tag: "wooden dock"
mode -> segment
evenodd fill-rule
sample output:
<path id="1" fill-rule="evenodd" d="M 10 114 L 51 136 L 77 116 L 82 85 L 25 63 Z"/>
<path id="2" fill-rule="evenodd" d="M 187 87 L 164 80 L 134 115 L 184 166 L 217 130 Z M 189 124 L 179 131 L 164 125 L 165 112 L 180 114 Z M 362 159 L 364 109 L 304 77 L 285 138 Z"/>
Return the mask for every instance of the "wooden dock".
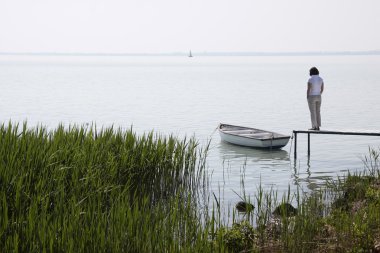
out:
<path id="1" fill-rule="evenodd" d="M 310 156 L 310 135 L 312 134 L 316 134 L 335 135 L 351 135 L 370 136 L 380 136 L 380 131 L 346 131 L 326 130 L 319 130 L 321 131 L 313 130 L 293 130 L 294 138 L 294 144 L 295 142 L 294 149 L 294 157 L 296 160 L 297 154 L 297 134 L 307 134 L 308 140 L 308 156 Z"/>

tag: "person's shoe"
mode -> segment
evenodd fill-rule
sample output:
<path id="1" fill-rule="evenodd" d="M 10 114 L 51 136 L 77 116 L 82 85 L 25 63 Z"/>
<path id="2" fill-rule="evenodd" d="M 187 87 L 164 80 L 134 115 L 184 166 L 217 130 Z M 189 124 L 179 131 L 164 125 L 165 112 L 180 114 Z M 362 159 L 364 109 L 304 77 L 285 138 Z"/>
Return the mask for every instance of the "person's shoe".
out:
<path id="1" fill-rule="evenodd" d="M 320 127 L 318 127 L 314 130 L 320 131 Z"/>
<path id="2" fill-rule="evenodd" d="M 307 130 L 317 130 L 317 128 L 315 127 L 311 128 Z"/>

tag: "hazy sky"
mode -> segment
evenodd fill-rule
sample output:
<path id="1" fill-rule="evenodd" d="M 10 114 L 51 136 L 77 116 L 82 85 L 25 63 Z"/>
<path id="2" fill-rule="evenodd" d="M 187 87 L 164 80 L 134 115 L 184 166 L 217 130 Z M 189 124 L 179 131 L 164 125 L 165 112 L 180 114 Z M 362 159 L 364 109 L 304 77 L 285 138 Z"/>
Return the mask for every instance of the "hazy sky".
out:
<path id="1" fill-rule="evenodd" d="M 0 52 L 85 52 L 108 53 L 135 53 L 184 52 L 190 49 L 197 52 L 234 51 L 274 52 L 323 51 L 343 51 L 380 50 L 380 0 L 202 0 L 0 0 Z"/>

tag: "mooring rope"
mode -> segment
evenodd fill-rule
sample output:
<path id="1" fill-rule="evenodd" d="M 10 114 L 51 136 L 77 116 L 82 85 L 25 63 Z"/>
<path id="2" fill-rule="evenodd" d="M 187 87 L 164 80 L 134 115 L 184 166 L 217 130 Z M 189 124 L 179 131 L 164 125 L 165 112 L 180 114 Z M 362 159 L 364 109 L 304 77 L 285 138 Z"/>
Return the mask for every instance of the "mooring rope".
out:
<path id="1" fill-rule="evenodd" d="M 213 131 L 210 136 L 210 138 L 211 138 L 219 127 L 218 125 Z"/>

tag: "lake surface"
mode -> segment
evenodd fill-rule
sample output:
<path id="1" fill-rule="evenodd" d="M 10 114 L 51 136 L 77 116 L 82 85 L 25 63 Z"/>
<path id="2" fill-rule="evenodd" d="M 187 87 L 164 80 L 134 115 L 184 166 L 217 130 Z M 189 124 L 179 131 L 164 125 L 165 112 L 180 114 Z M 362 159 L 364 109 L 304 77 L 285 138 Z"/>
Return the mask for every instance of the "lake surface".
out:
<path id="1" fill-rule="evenodd" d="M 335 178 L 339 175 L 343 175 L 348 171 L 363 170 L 362 158 L 368 154 L 368 147 L 380 147 L 380 137 L 311 135 L 311 158 L 307 157 L 307 135 L 298 135 L 298 160 L 292 160 L 294 143 L 290 142 L 282 150 L 272 151 L 255 150 L 222 143 L 215 129 L 220 122 L 264 129 L 291 135 L 294 129 L 300 130 L 310 128 L 310 119 L 306 98 L 306 85 L 310 67 L 315 66 L 319 68 L 321 76 L 326 81 L 322 104 L 322 130 L 380 130 L 380 56 L 302 56 L 202 57 L 156 56 L 152 57 L 112 56 L 44 56 L 0 55 L 0 122 L 20 122 L 27 120 L 30 127 L 40 123 L 52 128 L 61 123 L 65 125 L 95 123 L 99 126 L 113 125 L 127 129 L 131 127 L 139 134 L 153 130 L 164 135 L 172 134 L 179 137 L 194 136 L 203 144 L 211 139 L 207 165 L 212 175 L 212 189 L 223 197 L 227 205 L 238 201 L 243 178 L 246 194 L 254 195 L 260 183 L 267 190 L 273 187 L 280 192 L 286 191 L 289 185 L 293 191 L 298 186 L 307 191 L 320 185 L 327 178 Z"/>

